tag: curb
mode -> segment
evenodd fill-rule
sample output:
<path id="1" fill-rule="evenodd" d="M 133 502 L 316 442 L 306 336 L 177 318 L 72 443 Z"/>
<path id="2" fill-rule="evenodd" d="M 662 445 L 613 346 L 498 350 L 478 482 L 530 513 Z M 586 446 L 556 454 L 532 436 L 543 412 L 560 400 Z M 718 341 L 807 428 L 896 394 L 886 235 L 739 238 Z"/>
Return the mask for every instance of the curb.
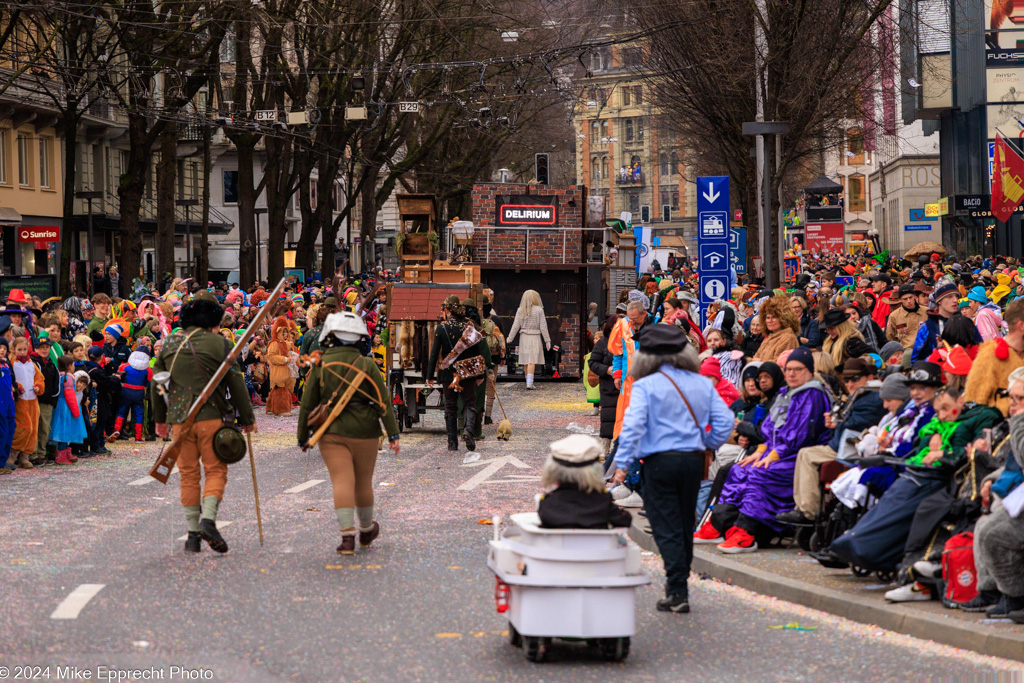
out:
<path id="1" fill-rule="evenodd" d="M 773 574 L 724 557 L 719 554 L 695 548 L 692 564 L 692 571 L 748 590 L 819 610 L 865 624 L 983 654 L 1018 661 L 1024 661 L 1024 634 L 1005 632 L 984 624 L 939 618 L 929 613 L 916 612 L 894 604 L 868 603 L 841 592 Z M 652 537 L 639 526 L 635 517 L 628 534 L 641 548 L 657 553 L 658 549 Z"/>

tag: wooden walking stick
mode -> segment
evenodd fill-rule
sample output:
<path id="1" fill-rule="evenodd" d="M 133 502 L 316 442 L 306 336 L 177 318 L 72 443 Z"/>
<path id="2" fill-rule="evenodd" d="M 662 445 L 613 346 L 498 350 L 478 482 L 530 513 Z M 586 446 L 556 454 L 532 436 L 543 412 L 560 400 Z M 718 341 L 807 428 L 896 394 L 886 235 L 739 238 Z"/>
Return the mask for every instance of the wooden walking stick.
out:
<path id="1" fill-rule="evenodd" d="M 251 433 L 246 432 L 246 437 L 250 459 L 254 492 L 256 512 L 260 542 L 262 548 L 264 543 L 258 489 L 253 448 L 251 440 Z"/>

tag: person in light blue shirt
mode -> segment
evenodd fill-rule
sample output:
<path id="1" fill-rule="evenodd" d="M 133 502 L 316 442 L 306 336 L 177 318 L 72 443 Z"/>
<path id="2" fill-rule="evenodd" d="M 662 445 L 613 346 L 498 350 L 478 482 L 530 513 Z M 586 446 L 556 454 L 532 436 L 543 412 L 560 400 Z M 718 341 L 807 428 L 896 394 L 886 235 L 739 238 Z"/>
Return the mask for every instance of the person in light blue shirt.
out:
<path id="1" fill-rule="evenodd" d="M 698 374 L 699 364 L 697 354 L 682 331 L 674 325 L 657 324 L 647 327 L 640 336 L 640 346 L 629 373 L 635 378 L 615 457 L 616 472 L 613 481 L 621 484 L 634 460 L 642 459 L 641 488 L 647 515 L 666 569 L 666 597 L 657 603 L 658 611 L 689 612 L 687 580 L 690 571 L 696 503 L 704 470 L 703 450 L 717 448 L 726 442 L 733 430 L 735 417 L 708 379 Z"/>

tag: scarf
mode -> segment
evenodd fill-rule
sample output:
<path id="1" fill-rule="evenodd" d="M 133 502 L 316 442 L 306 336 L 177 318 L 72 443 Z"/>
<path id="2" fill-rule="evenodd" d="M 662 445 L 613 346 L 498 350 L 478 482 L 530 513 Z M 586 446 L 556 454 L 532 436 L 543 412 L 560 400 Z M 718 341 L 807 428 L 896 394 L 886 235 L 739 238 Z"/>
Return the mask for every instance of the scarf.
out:
<path id="1" fill-rule="evenodd" d="M 812 379 L 802 385 L 794 389 L 787 386 L 784 391 L 781 391 L 773 402 L 769 411 L 769 418 L 776 429 L 780 427 L 785 423 L 792 400 L 797 395 L 811 389 L 817 389 L 823 392 L 831 398 L 831 394 L 827 387 L 818 379 Z"/>
<path id="2" fill-rule="evenodd" d="M 915 299 L 915 303 L 913 308 L 907 308 L 904 304 L 903 307 L 907 312 L 915 313 L 919 310 L 920 306 Z"/>

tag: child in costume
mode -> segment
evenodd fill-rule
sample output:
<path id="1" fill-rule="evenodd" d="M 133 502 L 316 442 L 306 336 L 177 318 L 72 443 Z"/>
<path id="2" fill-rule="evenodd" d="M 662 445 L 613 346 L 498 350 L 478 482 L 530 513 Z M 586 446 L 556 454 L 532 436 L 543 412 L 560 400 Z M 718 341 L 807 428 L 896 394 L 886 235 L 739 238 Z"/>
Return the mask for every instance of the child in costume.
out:
<path id="1" fill-rule="evenodd" d="M 266 357 L 269 364 L 270 390 L 266 403 L 266 413 L 274 415 L 289 415 L 291 411 L 292 399 L 292 390 L 295 380 L 289 367 L 295 349 L 292 341 L 294 337 L 294 325 L 286 318 L 282 316 L 276 319 L 272 327 L 271 342 L 268 347 Z"/>
<path id="2" fill-rule="evenodd" d="M 11 447 L 15 429 L 15 408 L 13 372 L 7 357 L 8 343 L 5 338 L 0 337 L 0 475 L 9 473 L 17 467 L 16 457 Z"/>
<path id="3" fill-rule="evenodd" d="M 49 439 L 57 444 L 57 464 L 73 464 L 70 445 L 84 443 L 88 436 L 83 416 L 76 392 L 76 382 L 73 372 L 73 357 L 65 355 L 58 359 L 58 367 L 60 388 L 57 405 L 53 411 Z"/>
<path id="4" fill-rule="evenodd" d="M 538 504 L 538 513 L 542 526 L 552 528 L 606 529 L 610 527 L 626 527 L 630 525 L 632 518 L 629 512 L 614 504 L 611 494 L 606 490 L 600 460 L 603 450 L 601 443 L 593 437 L 580 434 L 574 434 L 550 444 L 551 451 L 541 473 L 542 486 L 555 488 L 542 496 Z"/>
<path id="5" fill-rule="evenodd" d="M 107 439 L 110 443 L 117 440 L 130 410 L 133 414 L 135 428 L 134 433 L 137 444 L 143 441 L 144 403 L 152 376 L 152 371 L 150 367 L 150 358 L 147 347 L 140 346 L 137 350 L 131 353 L 127 362 L 121 366 L 120 371 L 123 375 L 118 416 L 115 421 L 114 431 Z"/>
<path id="6" fill-rule="evenodd" d="M 16 384 L 15 419 L 15 430 L 12 445 L 12 455 L 17 452 L 17 466 L 28 469 L 33 468 L 28 458 L 35 450 L 37 441 L 39 421 L 39 408 L 37 395 L 45 390 L 45 382 L 42 372 L 29 356 L 31 346 L 25 337 L 19 337 L 11 342 L 10 348 L 14 356 L 12 367 Z M 58 460 L 58 464 L 73 464 L 65 459 L 64 463 Z"/>

